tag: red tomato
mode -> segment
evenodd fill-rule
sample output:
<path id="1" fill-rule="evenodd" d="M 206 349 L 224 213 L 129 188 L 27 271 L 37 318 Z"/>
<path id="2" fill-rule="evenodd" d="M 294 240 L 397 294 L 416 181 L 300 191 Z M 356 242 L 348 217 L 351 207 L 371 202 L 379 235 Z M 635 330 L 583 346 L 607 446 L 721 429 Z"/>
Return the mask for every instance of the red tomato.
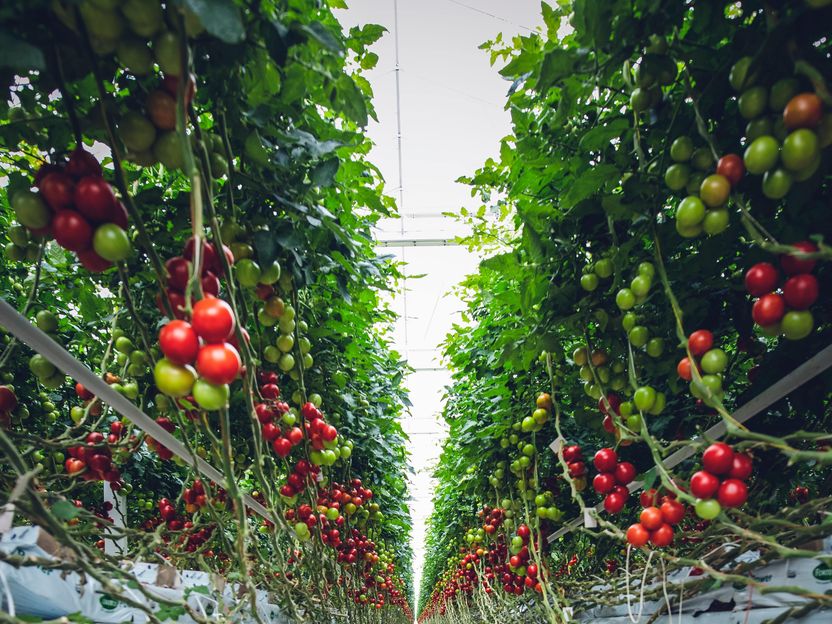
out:
<path id="1" fill-rule="evenodd" d="M 337 429 L 333 425 L 327 424 L 322 430 L 321 436 L 325 441 L 330 442 L 334 441 L 338 435 Z"/>
<path id="2" fill-rule="evenodd" d="M 593 462 L 596 468 L 600 472 L 614 472 L 618 462 L 618 458 L 616 452 L 611 448 L 602 448 L 596 452 Z"/>
<path id="3" fill-rule="evenodd" d="M 59 172 L 63 172 L 64 170 L 61 166 L 54 164 L 50 163 L 46 163 L 41 165 L 35 174 L 34 179 L 34 186 L 39 187 L 42 180 L 48 175 L 52 173 Z"/>
<path id="4" fill-rule="evenodd" d="M 727 154 L 719 159 L 717 166 L 716 173 L 723 176 L 728 179 L 732 186 L 736 186 L 742 179 L 745 173 L 745 168 L 743 160 L 738 154 Z"/>
<path id="5" fill-rule="evenodd" d="M 683 357 L 677 365 L 677 373 L 680 378 L 687 381 L 692 381 L 692 370 L 691 363 L 688 357 Z"/>
<path id="6" fill-rule="evenodd" d="M 230 337 L 235 327 L 235 321 L 232 308 L 228 303 L 220 299 L 212 297 L 207 297 L 197 302 L 193 307 L 192 324 L 198 335 L 208 342 L 222 342 Z"/>
<path id="7" fill-rule="evenodd" d="M 574 478 L 579 477 L 585 475 L 587 471 L 585 463 L 581 461 L 571 462 L 568 464 L 568 468 L 570 476 Z"/>
<path id="8" fill-rule="evenodd" d="M 146 101 L 146 110 L 148 116 L 155 126 L 161 130 L 165 130 L 170 131 L 175 129 L 176 121 L 176 98 L 163 90 L 156 89 L 148 94 Z"/>
<path id="9" fill-rule="evenodd" d="M 712 332 L 704 329 L 696 330 L 688 337 L 688 346 L 691 352 L 695 356 L 701 356 L 713 347 L 714 339 Z"/>
<path id="10" fill-rule="evenodd" d="M 178 93 L 179 76 L 167 74 L 163 77 L 162 84 L 163 88 L 172 96 L 177 97 Z M 193 73 L 189 74 L 184 93 L 185 104 L 186 108 L 190 103 L 195 93 L 196 89 L 195 77 Z"/>
<path id="11" fill-rule="evenodd" d="M 201 279 L 201 285 L 204 295 L 219 296 L 220 284 L 219 278 L 210 271 L 205 271 Z"/>
<path id="12" fill-rule="evenodd" d="M 641 547 L 647 544 L 650 537 L 649 532 L 641 524 L 637 523 L 632 525 L 627 529 L 626 536 L 628 543 L 635 547 Z"/>
<path id="13" fill-rule="evenodd" d="M 685 506 L 681 503 L 675 500 L 668 500 L 663 502 L 660 508 L 662 518 L 667 524 L 674 525 L 678 524 L 685 517 Z"/>
<path id="14" fill-rule="evenodd" d="M 626 503 L 627 498 L 619 493 L 610 493 L 605 497 L 603 505 L 606 511 L 611 514 L 615 514 L 621 511 Z"/>
<path id="15" fill-rule="evenodd" d="M 102 258 L 91 248 L 82 251 L 77 253 L 79 261 L 84 268 L 93 273 L 99 273 L 113 266 L 114 264 Z"/>
<path id="16" fill-rule="evenodd" d="M 755 323 L 763 327 L 767 327 L 777 324 L 783 317 L 786 311 L 785 307 L 785 303 L 782 297 L 775 293 L 769 293 L 759 298 L 752 306 L 752 317 Z"/>
<path id="17" fill-rule="evenodd" d="M 674 536 L 673 528 L 668 524 L 662 524 L 659 528 L 650 534 L 650 542 L 656 547 L 664 547 L 668 546 L 672 543 Z"/>
<path id="18" fill-rule="evenodd" d="M 18 400 L 13 390 L 7 386 L 0 386 L 0 412 L 9 412 L 15 410 L 18 404 Z"/>
<path id="19" fill-rule="evenodd" d="M 786 304 L 792 309 L 803 310 L 807 309 L 814 304 L 818 297 L 819 293 L 819 285 L 816 277 L 808 273 L 803 273 L 789 278 L 786 282 L 783 288 L 783 298 Z"/>
<path id="20" fill-rule="evenodd" d="M 81 252 L 90 248 L 92 241 L 93 232 L 91 227 L 87 220 L 79 213 L 73 210 L 60 210 L 55 215 L 52 221 L 53 234 L 57 243 L 69 251 Z"/>
<path id="21" fill-rule="evenodd" d="M 89 400 L 94 398 L 94 394 L 87 389 L 82 383 L 78 382 L 75 385 L 76 396 L 82 400 Z"/>
<path id="22" fill-rule="evenodd" d="M 712 474 L 719 475 L 727 474 L 731 469 L 733 464 L 734 454 L 733 450 L 728 444 L 722 443 L 713 443 L 703 452 L 702 459 L 704 469 Z"/>
<path id="23" fill-rule="evenodd" d="M 621 399 L 615 393 L 611 393 L 606 396 L 606 402 L 603 396 L 598 401 L 598 409 L 604 414 L 609 416 L 610 412 L 607 407 L 607 402 L 614 413 L 619 414 L 619 408 L 621 403 Z"/>
<path id="24" fill-rule="evenodd" d="M 274 451 L 278 456 L 282 458 L 286 458 L 290 454 L 292 449 L 292 445 L 290 441 L 285 438 L 281 437 L 276 439 L 272 442 L 272 447 Z"/>
<path id="25" fill-rule="evenodd" d="M 744 281 L 747 292 L 754 297 L 758 297 L 771 292 L 776 289 L 779 279 L 779 273 L 773 265 L 767 262 L 761 262 L 754 265 L 746 272 Z"/>
<path id="26" fill-rule="evenodd" d="M 662 514 L 659 508 L 652 506 L 642 509 L 639 519 L 644 528 L 650 531 L 653 531 L 659 528 L 663 523 Z"/>
<path id="27" fill-rule="evenodd" d="M 128 214 L 126 209 L 124 205 L 121 201 L 117 200 L 112 216 L 112 222 L 120 227 L 125 230 L 128 228 Z"/>
<path id="28" fill-rule="evenodd" d="M 814 93 L 808 92 L 796 95 L 787 103 L 783 111 L 783 121 L 785 126 L 790 130 L 801 128 L 814 128 L 820 123 L 822 116 L 823 108 L 821 99 Z"/>
<path id="29" fill-rule="evenodd" d="M 658 492 L 654 487 L 640 493 L 640 503 L 642 507 L 655 506 L 658 499 Z"/>
<path id="30" fill-rule="evenodd" d="M 728 479 L 723 482 L 719 488 L 717 498 L 719 503 L 724 507 L 729 508 L 733 508 L 741 506 L 747 500 L 748 494 L 747 487 L 744 482 L 737 479 Z"/>
<path id="31" fill-rule="evenodd" d="M 294 427 L 288 431 L 287 436 L 293 446 L 300 444 L 303 440 L 303 431 L 298 427 Z"/>
<path id="32" fill-rule="evenodd" d="M 200 351 L 197 333 L 190 324 L 182 320 L 173 320 L 168 323 L 160 330 L 159 337 L 160 347 L 166 358 L 177 364 L 182 365 L 193 363 Z"/>
<path id="33" fill-rule="evenodd" d="M 86 218 L 95 223 L 112 222 L 116 209 L 116 198 L 110 185 L 102 178 L 98 176 L 88 176 L 81 179 L 76 186 L 74 192 L 74 202 L 76 207 Z"/>
<path id="34" fill-rule="evenodd" d="M 280 427 L 270 422 L 268 422 L 263 425 L 262 430 L 262 436 L 268 441 L 276 440 L 275 439 L 280 436 L 281 432 Z"/>
<path id="35" fill-rule="evenodd" d="M 615 480 L 622 485 L 626 485 L 630 483 L 634 480 L 637 473 L 636 469 L 632 463 L 628 462 L 622 462 L 617 465 L 615 471 Z"/>
<path id="36" fill-rule="evenodd" d="M 744 453 L 735 453 L 733 458 L 732 467 L 728 475 L 730 478 L 737 479 L 744 481 L 750 477 L 753 471 L 753 461 L 751 457 Z"/>
<path id="37" fill-rule="evenodd" d="M 606 494 L 612 491 L 613 488 L 616 483 L 614 475 L 608 472 L 597 474 L 593 479 L 593 489 L 600 494 Z"/>
<path id="38" fill-rule="evenodd" d="M 579 461 L 582 457 L 582 451 L 580 445 L 570 445 L 563 448 L 563 456 L 564 460 L 568 463 Z"/>
<path id="39" fill-rule="evenodd" d="M 690 481 L 690 490 L 692 495 L 698 498 L 705 499 L 709 499 L 716 493 L 719 488 L 720 484 L 719 478 L 704 469 L 693 474 Z"/>
<path id="40" fill-rule="evenodd" d="M 186 259 L 182 257 L 174 257 L 167 260 L 165 264 L 166 271 L 168 275 L 167 283 L 169 287 L 184 292 L 187 286 L 191 268 L 191 263 Z"/>
<path id="41" fill-rule="evenodd" d="M 784 271 L 788 275 L 793 275 L 811 272 L 816 264 L 816 260 L 800 259 L 793 255 L 787 254 L 780 256 L 780 264 Z M 817 245 L 809 241 L 800 241 L 791 245 L 804 253 L 812 253 L 818 251 Z"/>
<path id="42" fill-rule="evenodd" d="M 234 381 L 239 374 L 242 363 L 238 352 L 233 346 L 227 343 L 205 345 L 198 351 L 196 367 L 200 375 L 215 384 L 228 384 Z"/>
<path id="43" fill-rule="evenodd" d="M 615 433 L 616 427 L 614 421 L 610 415 L 606 415 L 602 421 L 602 425 L 605 431 L 611 434 Z"/>
<path id="44" fill-rule="evenodd" d="M 61 171 L 48 173 L 37 185 L 44 200 L 54 211 L 70 208 L 73 206 L 74 181 L 71 176 Z"/>
<path id="45" fill-rule="evenodd" d="M 101 176 L 102 172 L 100 164 L 94 156 L 79 146 L 72 153 L 65 168 L 66 173 L 77 179 L 89 176 Z"/>

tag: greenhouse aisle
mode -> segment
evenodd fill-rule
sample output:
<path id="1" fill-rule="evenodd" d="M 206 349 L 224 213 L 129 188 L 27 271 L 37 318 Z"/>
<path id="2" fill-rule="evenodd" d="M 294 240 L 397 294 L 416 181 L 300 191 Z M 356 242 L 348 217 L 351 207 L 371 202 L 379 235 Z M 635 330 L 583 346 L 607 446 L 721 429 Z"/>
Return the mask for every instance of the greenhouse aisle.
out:
<path id="1" fill-rule="evenodd" d="M 538 0 L 518 0 L 509 7 L 499 0 L 479 1 L 473 6 L 447 0 L 399 1 L 398 6 L 398 27 L 400 98 L 396 96 L 396 32 L 393 0 L 356 0 L 342 16 L 345 26 L 379 23 L 390 31 L 374 48 L 380 59 L 378 66 L 366 74 L 374 90 L 378 122 L 372 122 L 367 131 L 375 146 L 370 155 L 386 179 L 388 192 L 401 199 L 401 218 L 383 220 L 377 232 L 381 253 L 387 253 L 406 263 L 405 275 L 420 277 L 408 280 L 392 301 L 399 318 L 395 328 L 394 345 L 414 370 L 407 380 L 412 406 L 403 424 L 411 440 L 409 447 L 414 473 L 411 478 L 414 560 L 414 585 L 418 588 L 424 556 L 425 523 L 432 510 L 433 482 L 431 478 L 446 431 L 439 416 L 444 390 L 451 378 L 441 359 L 440 346 L 464 306 L 453 291 L 464 277 L 474 272 L 481 257 L 454 242 L 455 237 L 470 234 L 470 228 L 453 217 L 463 207 L 473 211 L 479 207 L 466 186 L 455 181 L 459 177 L 474 172 L 488 155 L 495 155 L 500 139 L 510 131 L 509 115 L 502 105 L 509 83 L 500 78 L 479 46 L 502 32 L 504 37 L 527 34 L 542 23 Z M 400 111 L 401 117 L 401 167 L 404 188 L 399 189 L 399 162 L 397 131 Z"/>

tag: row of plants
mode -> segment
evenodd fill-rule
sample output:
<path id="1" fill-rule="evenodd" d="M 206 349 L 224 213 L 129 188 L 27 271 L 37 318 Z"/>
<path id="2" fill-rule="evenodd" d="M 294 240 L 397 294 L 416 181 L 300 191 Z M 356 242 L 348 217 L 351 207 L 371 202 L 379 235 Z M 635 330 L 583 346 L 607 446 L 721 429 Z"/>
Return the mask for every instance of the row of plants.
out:
<path id="1" fill-rule="evenodd" d="M 403 382 L 405 367 L 387 339 L 393 316 L 383 298 L 401 276 L 395 263 L 374 250 L 371 229 L 378 219 L 396 214 L 378 171 L 367 158 L 371 144 L 362 131 L 374 113 L 365 73 L 378 59 L 368 49 L 385 31 L 373 24 L 344 31 L 327 5 L 310 0 L 289 3 L 174 0 L 39 1 L 6 3 L 0 10 L 3 90 L 0 159 L 6 190 L 0 201 L 0 224 L 5 246 L 0 296 L 187 447 L 188 457 L 180 457 L 115 412 L 106 402 L 4 331 L 0 359 L 1 500 L 15 504 L 17 521 L 41 526 L 74 554 L 67 564 L 113 589 L 112 580 L 131 582 L 119 560 L 166 561 L 178 568 L 215 572 L 240 585 L 237 613 L 253 612 L 258 590 L 265 591 L 292 621 L 404 622 L 412 620 L 406 437 L 398 421 L 408 402 Z M 120 593 L 116 599 L 146 611 L 153 622 L 187 615 L 204 621 L 187 603 L 172 600 L 158 613 Z M 125 497 L 126 527 L 114 528 L 112 503 L 104 502 L 105 487 Z M 190 466 L 199 457 L 219 469 L 224 480 L 211 483 Z M 125 538 L 127 547 L 118 557 L 104 553 L 107 539 Z M 265 506 L 266 518 L 246 507 L 246 495 Z"/>
<path id="2" fill-rule="evenodd" d="M 669 596 L 687 598 L 730 583 L 745 595 L 763 587 L 753 569 L 782 558 L 814 558 L 822 578 L 825 568 L 819 540 L 832 534 L 830 510 L 832 379 L 828 370 L 803 380 L 799 391 L 782 392 L 742 423 L 737 410 L 830 345 L 829 261 L 832 100 L 826 78 L 832 74 L 828 30 L 830 2 L 668 2 L 575 0 L 542 7 L 545 31 L 483 45 L 511 87 L 506 104 L 514 127 L 495 158 L 465 180 L 489 211 L 462 212 L 473 233 L 462 242 L 487 257 L 460 288 L 468 304 L 461 323 L 448 335 L 444 350 L 453 375 L 443 416 L 450 430 L 439 463 L 418 611 L 422 622 L 559 621 L 627 603 L 634 618 L 641 600 L 659 601 L 659 615 L 672 607 Z M 805 601 L 782 617 L 829 606 L 829 597 L 801 586 L 799 579 L 781 590 Z M 681 588 L 661 581 L 674 571 L 692 579 Z M 725 432 L 711 437 L 704 432 L 722 422 Z M 682 449 L 683 461 L 666 462 Z"/>

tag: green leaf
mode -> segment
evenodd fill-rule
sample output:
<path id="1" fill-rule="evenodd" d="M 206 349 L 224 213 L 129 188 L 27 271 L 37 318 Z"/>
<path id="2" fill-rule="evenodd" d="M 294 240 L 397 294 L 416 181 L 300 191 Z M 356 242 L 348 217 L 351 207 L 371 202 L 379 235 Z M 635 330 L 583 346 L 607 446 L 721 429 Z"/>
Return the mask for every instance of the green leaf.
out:
<path id="1" fill-rule="evenodd" d="M 337 157 L 333 157 L 317 164 L 310 174 L 310 178 L 315 185 L 321 187 L 326 187 L 331 186 L 339 168 L 340 162 Z"/>
<path id="2" fill-rule="evenodd" d="M 333 34 L 331 30 L 318 21 L 314 21 L 310 23 L 302 25 L 299 30 L 307 34 L 327 49 L 334 53 L 340 54 L 344 54 L 344 48 L 341 41 Z"/>
<path id="3" fill-rule="evenodd" d="M 576 58 L 572 52 L 562 49 L 556 48 L 545 55 L 535 87 L 539 93 L 544 93 L 559 80 L 571 74 L 576 64 Z"/>
<path id="4" fill-rule="evenodd" d="M 44 56 L 40 49 L 5 32 L 0 32 L 0 67 L 10 67 L 19 70 L 43 70 L 46 65 Z"/>
<path id="5" fill-rule="evenodd" d="M 613 173 L 617 171 L 615 167 L 611 165 L 600 165 L 582 173 L 581 175 L 575 178 L 570 188 L 561 199 L 561 205 L 565 208 L 570 208 L 582 200 L 588 198 L 599 190 L 607 181 L 611 179 Z"/>
<path id="6" fill-rule="evenodd" d="M 62 520 L 70 520 L 78 516 L 81 510 L 70 502 L 65 500 L 61 500 L 52 505 L 52 513 L 58 518 Z"/>
<path id="7" fill-rule="evenodd" d="M 245 31 L 239 9 L 231 0 L 182 0 L 184 5 L 194 13 L 208 32 L 226 43 L 239 43 L 245 38 Z"/>
<path id="8" fill-rule="evenodd" d="M 340 100 L 341 108 L 345 114 L 360 126 L 365 127 L 368 122 L 368 114 L 366 102 L 364 95 L 358 88 L 351 76 L 343 75 L 337 80 L 336 87 L 337 100 Z"/>

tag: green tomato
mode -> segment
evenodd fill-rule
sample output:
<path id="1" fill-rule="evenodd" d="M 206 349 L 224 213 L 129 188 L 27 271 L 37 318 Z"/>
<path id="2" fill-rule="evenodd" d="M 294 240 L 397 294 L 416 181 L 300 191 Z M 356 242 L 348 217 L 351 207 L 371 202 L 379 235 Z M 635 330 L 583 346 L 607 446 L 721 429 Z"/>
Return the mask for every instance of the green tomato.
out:
<path id="1" fill-rule="evenodd" d="M 666 184 L 671 190 L 676 191 L 684 189 L 688 184 L 690 176 L 690 168 L 687 164 L 677 163 L 672 165 L 666 170 L 664 178 Z"/>
<path id="2" fill-rule="evenodd" d="M 703 181 L 700 187 L 700 197 L 703 203 L 708 207 L 713 208 L 717 208 L 724 205 L 728 200 L 731 190 L 731 185 L 727 178 L 719 174 L 713 174 L 706 177 Z"/>
<path id="3" fill-rule="evenodd" d="M 269 314 L 268 313 L 265 308 L 261 308 L 257 314 L 258 322 L 265 327 L 271 327 L 277 324 L 279 319 Z"/>
<path id="4" fill-rule="evenodd" d="M 128 111 L 121 119 L 118 124 L 118 132 L 121 139 L 127 149 L 133 152 L 145 152 L 151 148 L 156 138 L 156 129 L 152 122 L 143 115 L 134 111 Z"/>
<path id="5" fill-rule="evenodd" d="M 793 96 L 799 94 L 800 86 L 799 81 L 795 78 L 790 77 L 779 80 L 773 84 L 770 90 L 768 101 L 770 110 L 776 113 L 781 113 Z"/>
<path id="6" fill-rule="evenodd" d="M 299 351 L 300 349 L 301 354 L 305 355 L 310 352 L 311 348 L 311 342 L 305 336 L 301 336 L 301 337 L 298 341 Z"/>
<path id="7" fill-rule="evenodd" d="M 12 207 L 15 213 L 17 220 L 23 225 L 31 229 L 38 229 L 46 227 L 51 221 L 52 213 L 40 196 L 40 195 L 28 190 L 22 190 L 16 192 L 12 198 Z"/>
<path id="8" fill-rule="evenodd" d="M 746 140 L 749 143 L 762 136 L 774 136 L 774 126 L 771 119 L 767 117 L 759 117 L 759 118 L 751 120 L 746 126 L 745 132 Z"/>
<path id="9" fill-rule="evenodd" d="M 631 92 L 630 105 L 634 112 L 640 113 L 646 110 L 650 107 L 653 98 L 649 90 L 641 87 L 638 87 Z"/>
<path id="10" fill-rule="evenodd" d="M 706 374 L 702 376 L 702 383 L 710 392 L 714 394 L 718 393 L 722 391 L 722 379 L 719 375 L 713 374 Z"/>
<path id="11" fill-rule="evenodd" d="M 705 205 L 698 197 L 692 196 L 688 196 L 680 202 L 679 206 L 676 213 L 676 220 L 680 227 L 685 228 L 692 228 L 701 224 L 705 217 Z"/>
<path id="12" fill-rule="evenodd" d="M 652 279 L 655 275 L 655 268 L 653 264 L 647 261 L 639 263 L 637 270 L 638 274 L 647 276 Z"/>
<path id="13" fill-rule="evenodd" d="M 152 154 L 155 159 L 167 168 L 171 170 L 181 170 L 184 166 L 184 161 L 181 143 L 179 137 L 175 131 L 161 132 L 156 139 L 152 149 Z"/>
<path id="14" fill-rule="evenodd" d="M 760 175 L 773 168 L 777 163 L 780 151 L 780 145 L 774 137 L 770 136 L 762 136 L 755 139 L 746 149 L 743 157 L 746 169 L 750 174 Z"/>
<path id="15" fill-rule="evenodd" d="M 592 370 L 589 366 L 582 366 L 579 371 L 579 376 L 582 380 L 586 382 L 590 382 L 594 379 L 593 375 Z"/>
<path id="16" fill-rule="evenodd" d="M 73 406 L 70 411 L 70 416 L 72 421 L 77 425 L 83 418 L 85 414 L 84 408 L 80 406 Z"/>
<path id="17" fill-rule="evenodd" d="M 612 274 L 614 269 L 613 264 L 611 260 L 607 258 L 602 258 L 595 263 L 594 270 L 595 274 L 600 278 L 603 279 L 609 278 Z"/>
<path id="18" fill-rule="evenodd" d="M 170 31 L 165 31 L 156 36 L 153 42 L 153 50 L 157 63 L 164 74 L 178 76 L 182 75 L 182 69 L 180 49 L 180 39 L 176 34 Z"/>
<path id="19" fill-rule="evenodd" d="M 246 156 L 253 162 L 261 167 L 267 165 L 270 159 L 270 155 L 261 138 L 258 132 L 254 130 L 245 138 L 244 148 Z"/>
<path id="20" fill-rule="evenodd" d="M 643 420 L 641 414 L 633 414 L 625 418 L 625 423 L 628 429 L 636 433 L 640 432 L 643 424 Z"/>
<path id="21" fill-rule="evenodd" d="M 144 76 L 149 74 L 153 69 L 153 55 L 146 42 L 141 39 L 130 37 L 120 39 L 116 48 L 116 57 L 120 65 L 135 76 Z"/>
<path id="22" fill-rule="evenodd" d="M 111 262 L 118 262 L 124 260 L 130 255 L 132 248 L 131 244 L 126 232 L 120 227 L 114 223 L 105 223 L 97 228 L 93 237 L 93 249 L 102 258 Z"/>
<path id="23" fill-rule="evenodd" d="M 281 273 L 281 266 L 278 261 L 275 261 L 264 268 L 260 276 L 260 283 L 270 285 L 275 283 L 280 279 Z"/>
<path id="24" fill-rule="evenodd" d="M 756 72 L 749 74 L 749 70 L 753 60 L 751 56 L 746 56 L 739 59 L 732 67 L 729 74 L 729 81 L 732 87 L 736 91 L 741 91 L 753 84 L 756 80 L 757 74 Z"/>
<path id="25" fill-rule="evenodd" d="M 776 168 L 765 173 L 763 178 L 762 189 L 764 195 L 769 198 L 775 200 L 782 199 L 790 191 L 795 177 L 788 171 L 782 168 Z"/>
<path id="26" fill-rule="evenodd" d="M 655 337 L 657 338 L 652 338 L 647 342 L 646 349 L 647 352 L 650 357 L 656 358 L 660 357 L 663 353 L 664 349 L 664 340 L 661 338 Z"/>
<path id="27" fill-rule="evenodd" d="M 628 332 L 628 337 L 629 341 L 634 347 L 639 348 L 644 347 L 647 343 L 649 339 L 649 331 L 647 327 L 639 325 L 637 325 Z"/>
<path id="28" fill-rule="evenodd" d="M 606 366 L 598 366 L 595 371 L 598 378 L 601 383 L 605 384 L 609 382 L 610 378 L 610 369 Z"/>
<path id="29" fill-rule="evenodd" d="M 285 373 L 295 368 L 295 359 L 293 355 L 289 353 L 284 353 L 281 357 L 278 363 L 278 367 Z"/>
<path id="30" fill-rule="evenodd" d="M 304 369 L 311 369 L 314 363 L 314 360 L 312 355 L 308 353 L 302 355 L 302 362 Z"/>
<path id="31" fill-rule="evenodd" d="M 123 393 L 128 399 L 133 400 L 137 400 L 139 393 L 139 385 L 134 381 L 123 384 Z"/>
<path id="32" fill-rule="evenodd" d="M 641 386 L 634 391 L 633 398 L 633 402 L 636 408 L 641 411 L 647 411 L 654 406 L 656 398 L 656 390 L 649 386 Z"/>
<path id="33" fill-rule="evenodd" d="M 280 332 L 284 334 L 291 334 L 294 332 L 296 325 L 293 320 L 287 320 L 287 317 L 285 315 L 279 319 L 278 324 Z"/>
<path id="34" fill-rule="evenodd" d="M 651 278 L 643 274 L 639 274 L 631 281 L 630 288 L 637 297 L 644 297 L 648 294 L 652 284 Z"/>
<path id="35" fill-rule="evenodd" d="M 620 404 L 619 408 L 619 412 L 622 417 L 626 417 L 632 415 L 634 411 L 634 404 L 630 401 L 625 401 Z"/>
<path id="36" fill-rule="evenodd" d="M 525 444 L 523 447 L 521 452 L 526 456 L 531 457 L 535 456 L 536 450 L 533 444 Z"/>
<path id="37" fill-rule="evenodd" d="M 36 315 L 36 325 L 42 332 L 51 333 L 57 331 L 58 327 L 58 320 L 56 315 L 49 310 L 41 310 Z"/>
<path id="38" fill-rule="evenodd" d="M 234 268 L 237 279 L 241 286 L 249 288 L 255 288 L 260 281 L 261 271 L 259 264 L 250 259 L 242 259 L 235 263 Z"/>
<path id="39" fill-rule="evenodd" d="M 721 512 L 721 504 L 715 499 L 700 499 L 696 501 L 694 508 L 697 516 L 704 520 L 712 520 L 719 516 Z"/>
<path id="40" fill-rule="evenodd" d="M 784 337 L 789 340 L 800 340 L 805 338 L 812 332 L 814 325 L 813 314 L 808 310 L 796 311 L 798 310 L 790 310 L 784 315 L 781 321 L 781 330 Z"/>
<path id="41" fill-rule="evenodd" d="M 761 116 L 766 109 L 768 102 L 768 93 L 765 87 L 761 86 L 754 86 L 744 91 L 740 96 L 738 100 L 738 106 L 740 114 L 744 119 L 748 120 Z"/>
<path id="42" fill-rule="evenodd" d="M 726 369 L 728 360 L 727 356 L 723 350 L 718 348 L 714 348 L 706 352 L 701 358 L 700 365 L 703 371 L 708 374 L 717 374 L 722 372 Z"/>
<path id="43" fill-rule="evenodd" d="M 131 340 L 125 336 L 120 336 L 115 340 L 114 345 L 115 348 L 118 352 L 129 355 L 135 348 Z"/>
<path id="44" fill-rule="evenodd" d="M 680 136 L 672 142 L 670 150 L 670 157 L 676 162 L 685 162 L 689 161 L 694 151 L 694 145 L 692 139 L 687 136 Z"/>
<path id="45" fill-rule="evenodd" d="M 813 162 L 818 156 L 820 149 L 817 135 L 811 130 L 805 128 L 801 128 L 793 132 L 786 137 L 783 143 L 781 155 L 782 161 L 786 168 L 793 171 L 799 171 L 811 166 Z"/>
<path id="46" fill-rule="evenodd" d="M 633 312 L 628 312 L 623 315 L 621 323 L 623 329 L 628 332 L 636 325 L 638 319 L 637 315 Z M 620 372 L 619 370 L 615 372 Z"/>
<path id="47" fill-rule="evenodd" d="M 25 247 L 30 241 L 28 231 L 25 226 L 18 224 L 14 224 L 9 227 L 8 234 L 9 238 L 14 245 L 21 247 Z"/>
<path id="48" fill-rule="evenodd" d="M 616 295 L 616 306 L 623 311 L 629 310 L 635 306 L 636 302 L 636 295 L 628 288 L 621 288 Z"/>
<path id="49" fill-rule="evenodd" d="M 582 288 L 586 291 L 591 292 L 598 288 L 599 283 L 599 279 L 597 275 L 593 273 L 589 273 L 581 276 L 580 280 L 580 284 Z"/>
<path id="50" fill-rule="evenodd" d="M 196 372 L 191 366 L 183 366 L 175 364 L 165 358 L 161 358 L 156 364 L 154 368 L 154 380 L 160 392 L 168 396 L 176 398 L 184 397 L 190 394 L 196 380 Z"/>
<path id="51" fill-rule="evenodd" d="M 55 375 L 56 369 L 54 365 L 46 358 L 40 354 L 35 354 L 30 359 L 28 364 L 30 370 L 38 379 L 43 380 Z"/>
<path id="52" fill-rule="evenodd" d="M 800 170 L 801 171 L 792 172 L 792 177 L 795 181 L 802 182 L 807 180 L 813 176 L 818 170 L 822 161 L 820 150 L 817 154 L 815 159 L 806 167 Z"/>
<path id="53" fill-rule="evenodd" d="M 654 415 L 659 415 L 664 409 L 666 405 L 666 397 L 665 393 L 661 392 L 657 392 L 655 401 L 652 407 L 648 411 L 649 414 Z"/>
<path id="54" fill-rule="evenodd" d="M 713 155 L 710 149 L 702 147 L 695 150 L 691 158 L 691 165 L 697 170 L 706 172 L 712 170 L 715 163 Z"/>
<path id="55" fill-rule="evenodd" d="M 706 176 L 706 174 L 700 171 L 693 171 L 690 176 L 687 186 L 685 188 L 685 192 L 689 195 L 697 195 L 701 186 L 702 182 Z"/>
<path id="56" fill-rule="evenodd" d="M 702 226 L 705 233 L 710 236 L 717 235 L 726 229 L 729 224 L 730 218 L 728 210 L 724 208 L 720 208 L 720 209 L 708 210 L 703 221 Z"/>
<path id="57" fill-rule="evenodd" d="M 263 350 L 263 356 L 266 361 L 270 363 L 275 364 L 281 359 L 282 353 L 280 349 L 272 345 L 267 345 Z"/>

